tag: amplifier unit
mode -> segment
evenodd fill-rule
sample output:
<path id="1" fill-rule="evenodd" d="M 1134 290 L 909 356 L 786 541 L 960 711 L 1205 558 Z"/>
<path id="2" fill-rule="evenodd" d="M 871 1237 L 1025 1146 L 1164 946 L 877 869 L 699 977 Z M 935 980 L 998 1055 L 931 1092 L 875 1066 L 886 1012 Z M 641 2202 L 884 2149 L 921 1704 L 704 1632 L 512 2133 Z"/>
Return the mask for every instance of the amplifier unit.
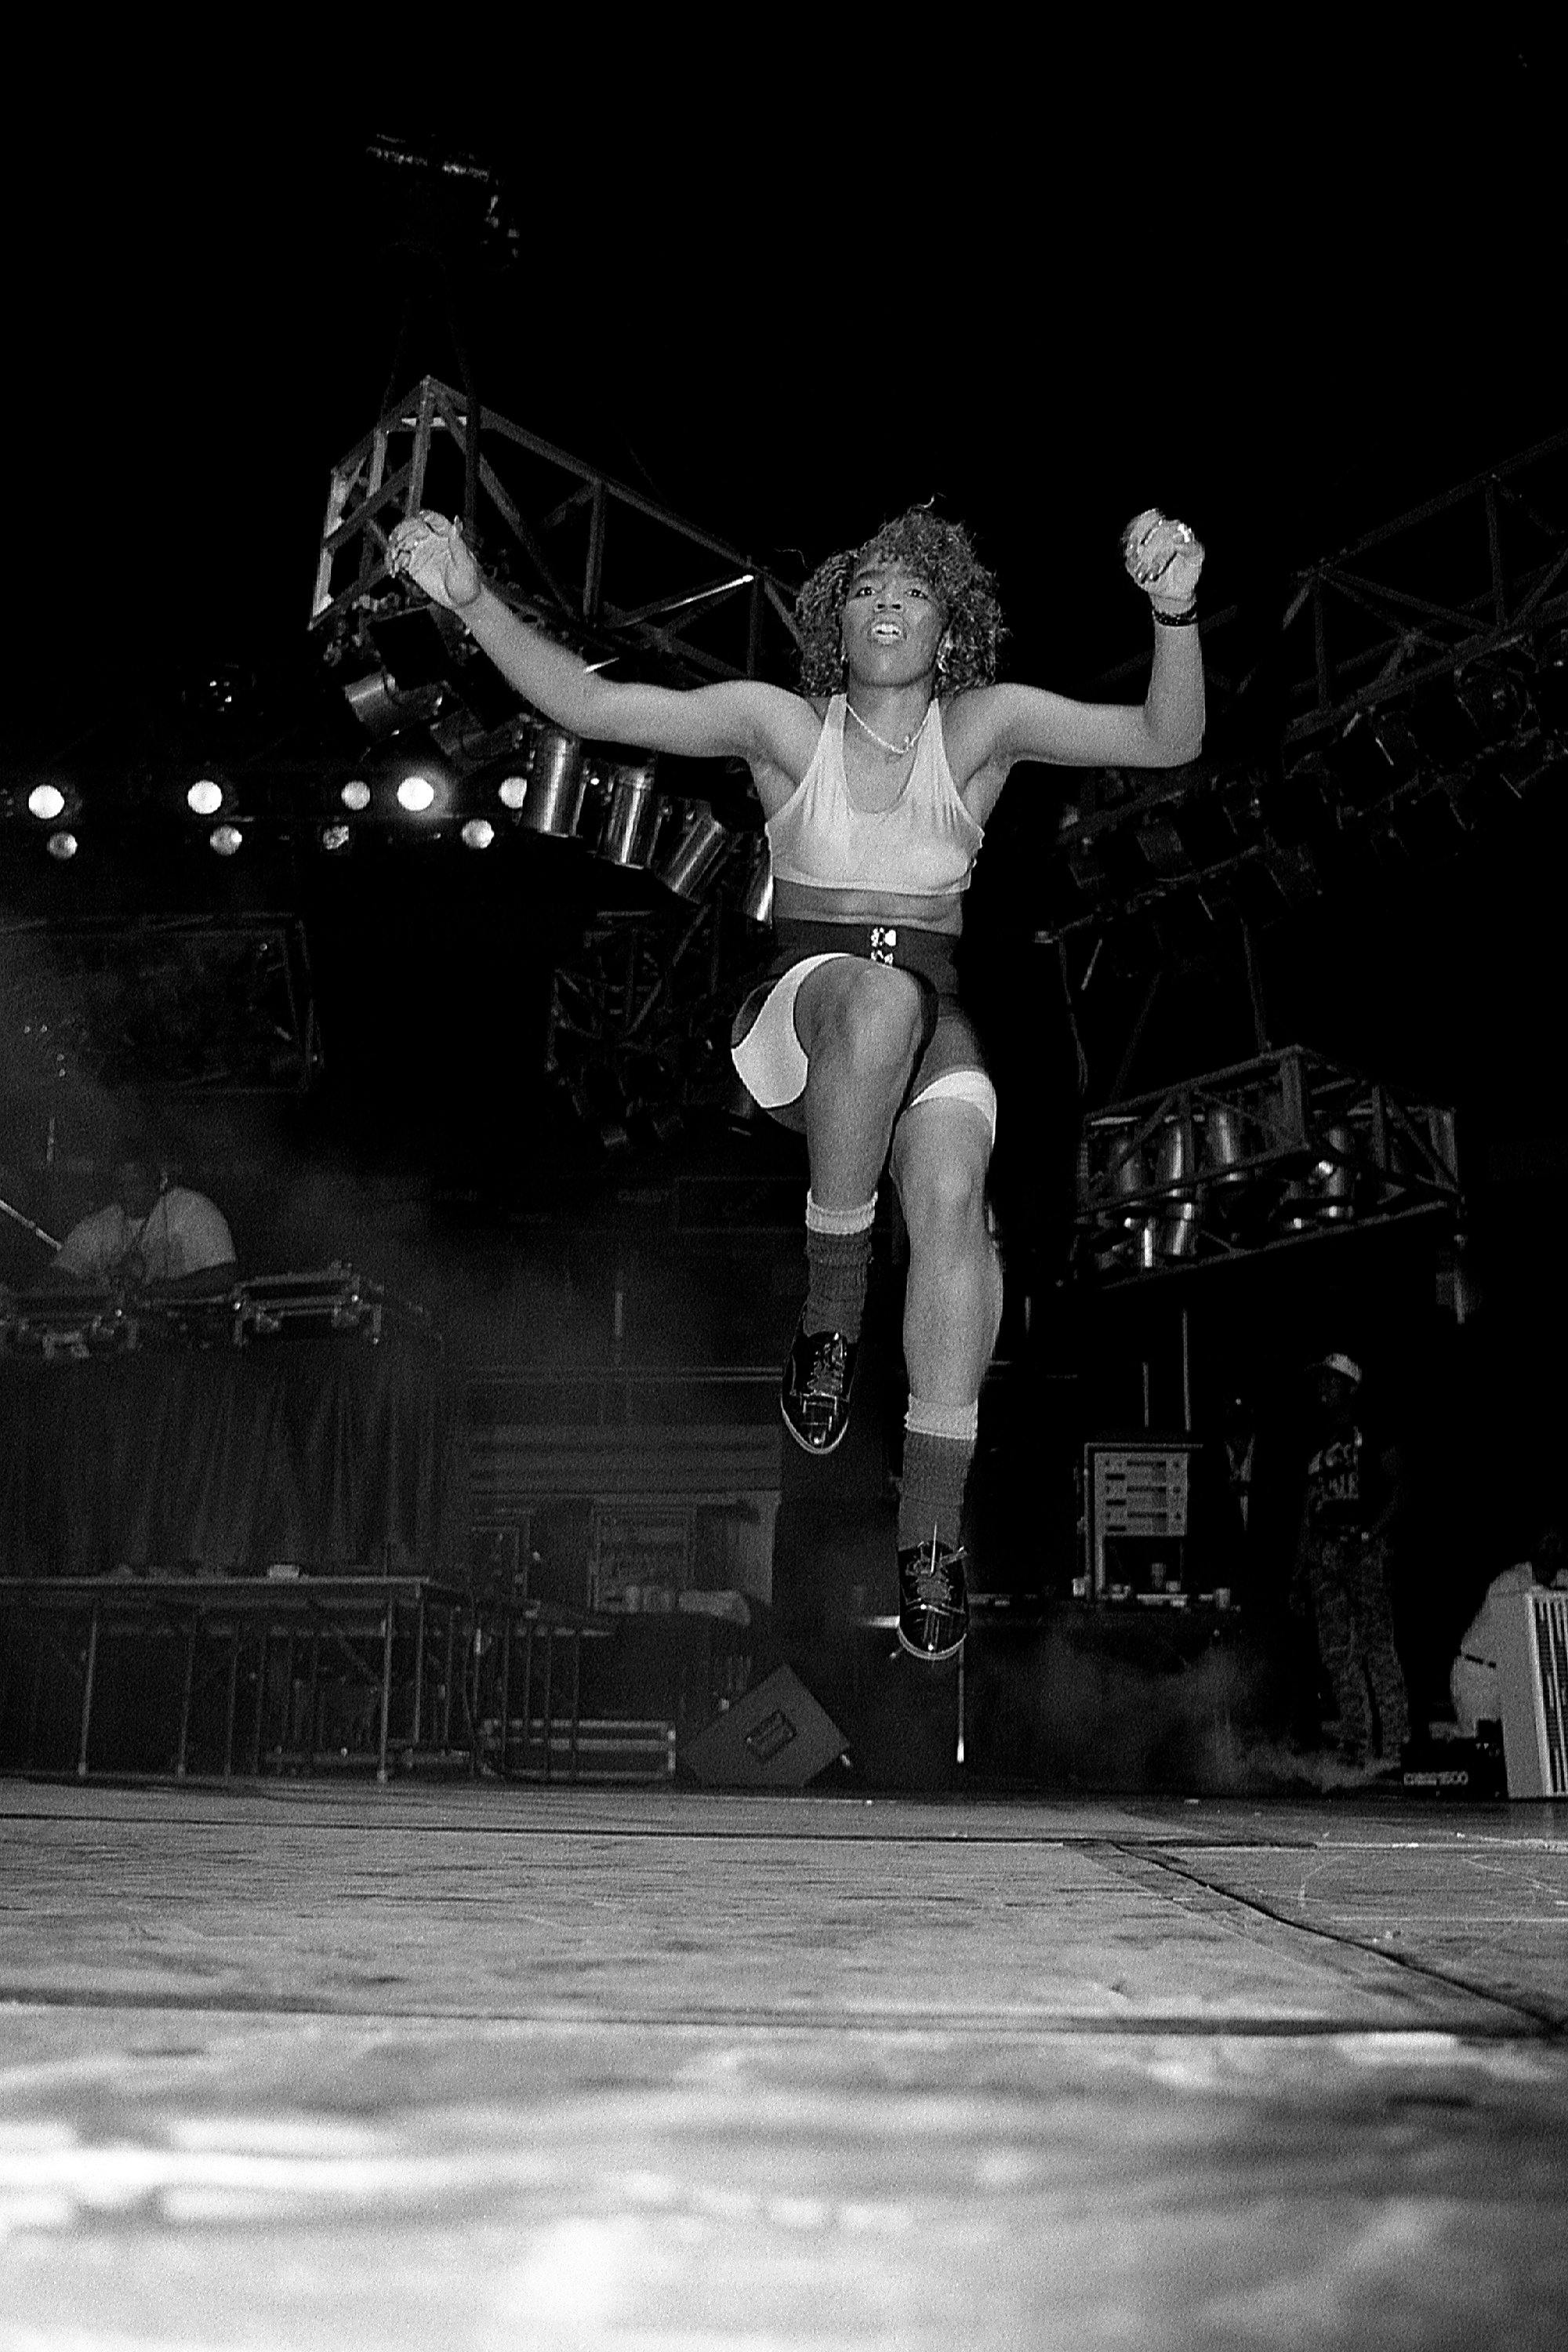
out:
<path id="1" fill-rule="evenodd" d="M 1507 1786 L 1510 1798 L 1568 1798 L 1568 1592 L 1537 1588 L 1512 1596 L 1498 1633 L 1498 1660 Z"/>

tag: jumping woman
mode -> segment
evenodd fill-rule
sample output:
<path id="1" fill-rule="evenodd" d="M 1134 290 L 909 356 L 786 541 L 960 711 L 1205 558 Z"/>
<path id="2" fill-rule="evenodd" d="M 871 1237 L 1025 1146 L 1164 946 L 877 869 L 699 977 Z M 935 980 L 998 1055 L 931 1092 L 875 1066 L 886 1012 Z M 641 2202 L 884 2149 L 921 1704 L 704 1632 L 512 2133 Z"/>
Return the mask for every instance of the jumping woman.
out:
<path id="1" fill-rule="evenodd" d="M 806 1138 L 808 1291 L 780 1390 L 784 1424 L 810 1454 L 831 1453 L 847 1426 L 879 1185 L 886 1172 L 897 1187 L 910 1242 L 903 1337 L 910 1393 L 898 1530 L 900 1644 L 931 1662 L 955 1655 L 968 1629 L 961 1522 L 982 1381 L 1001 1324 L 1002 1278 L 984 1201 L 997 1099 L 957 992 L 954 962 L 965 891 L 990 814 L 1016 762 L 1157 768 L 1192 761 L 1203 741 L 1205 702 L 1194 597 L 1205 552 L 1188 527 L 1148 509 L 1123 534 L 1124 564 L 1152 606 L 1153 667 L 1142 706 L 1091 705 L 994 677 L 1001 622 L 994 583 L 962 529 L 917 508 L 820 566 L 795 607 L 803 665 L 799 692 L 747 679 L 682 691 L 606 680 L 517 617 L 489 587 L 457 524 L 426 511 L 391 533 L 394 566 L 460 619 L 526 701 L 572 735 L 675 754 L 744 758 L 758 788 L 773 860 L 775 959 L 735 1022 L 734 1063 L 755 1100 Z"/>

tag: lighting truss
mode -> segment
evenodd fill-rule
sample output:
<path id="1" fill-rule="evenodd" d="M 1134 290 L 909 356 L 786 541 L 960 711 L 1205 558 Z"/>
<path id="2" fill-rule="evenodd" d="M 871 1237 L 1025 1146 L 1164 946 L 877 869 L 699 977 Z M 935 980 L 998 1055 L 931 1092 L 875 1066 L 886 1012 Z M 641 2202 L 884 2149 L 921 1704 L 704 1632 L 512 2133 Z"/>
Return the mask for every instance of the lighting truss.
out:
<path id="1" fill-rule="evenodd" d="M 1483 662 L 1568 619 L 1568 431 L 1563 431 L 1377 527 L 1338 553 L 1318 559 L 1293 574 L 1267 664 L 1279 664 L 1275 683 L 1284 701 L 1286 750 L 1343 729 L 1352 717 L 1472 664 Z M 1256 688 L 1260 664 L 1237 674 L 1234 665 L 1250 614 L 1233 604 L 1201 623 L 1207 672 L 1224 699 Z M 1133 675 L 1145 664 L 1142 656 L 1118 665 L 1098 682 L 1104 687 Z"/>
<path id="2" fill-rule="evenodd" d="M 1173 772 L 1110 771 L 1089 780 L 1058 831 L 1062 867 L 1073 885 L 1039 942 L 1051 943 L 1187 894 L 1205 906 L 1234 897 L 1258 920 L 1317 895 L 1323 848 L 1394 849 L 1413 831 L 1458 848 L 1478 797 L 1516 800 L 1568 760 L 1568 433 L 1563 433 L 1390 521 L 1294 574 L 1275 635 L 1260 656 L 1241 608 L 1228 607 L 1203 623 L 1205 667 L 1223 730 L 1227 711 L 1267 689 L 1284 709 L 1277 763 L 1199 762 Z M 1099 686 L 1110 688 L 1142 667 L 1143 656 L 1104 674 Z"/>
<path id="3" fill-rule="evenodd" d="M 403 606 L 407 593 L 387 571 L 387 536 L 398 521 L 427 503 L 468 515 L 496 590 L 516 611 L 592 655 L 634 656 L 640 665 L 680 685 L 760 675 L 782 664 L 795 633 L 791 611 L 796 587 L 742 551 L 652 499 L 428 375 L 385 413 L 331 470 L 311 606 L 311 626 L 326 639 L 341 641 L 358 617 Z"/>
<path id="4" fill-rule="evenodd" d="M 735 1084 L 727 1051 L 731 1020 L 744 981 L 767 950 L 766 936 L 721 900 L 711 898 L 671 919 L 604 911 L 586 930 L 575 954 L 552 972 L 545 1063 L 577 1117 L 609 1146 L 631 1140 L 628 1122 L 642 1119 L 654 1125 L 689 1108 L 719 1104 Z"/>
<path id="5" fill-rule="evenodd" d="M 303 1091 L 321 1068 L 321 1056 L 303 926 L 295 917 L 264 914 L 247 917 L 172 917 L 127 924 L 107 920 L 58 927 L 31 920 L 0 928 L 0 1091 L 22 1095 L 81 1082 L 113 1088 L 144 1086 L 215 1093 Z"/>
<path id="6" fill-rule="evenodd" d="M 1426 1215 L 1458 1230 L 1464 1219 L 1452 1108 L 1400 1101 L 1383 1085 L 1345 1070 L 1308 1049 L 1293 1046 L 1166 1087 L 1088 1116 L 1081 1129 L 1075 1223 L 1078 1269 L 1113 1283 L 1247 1256 L 1330 1234 L 1376 1228 Z"/>

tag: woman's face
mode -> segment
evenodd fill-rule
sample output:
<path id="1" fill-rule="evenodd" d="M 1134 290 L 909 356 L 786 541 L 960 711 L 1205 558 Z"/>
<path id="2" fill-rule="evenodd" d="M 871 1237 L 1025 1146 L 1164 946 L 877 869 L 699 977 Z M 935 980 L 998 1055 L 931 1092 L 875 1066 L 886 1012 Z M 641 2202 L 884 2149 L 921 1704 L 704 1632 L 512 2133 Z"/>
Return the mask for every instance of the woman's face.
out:
<path id="1" fill-rule="evenodd" d="M 918 570 L 898 559 L 881 559 L 865 564 L 853 575 L 846 598 L 842 620 L 843 645 L 848 676 L 868 686 L 894 687 L 913 683 L 933 673 L 946 617 L 931 583 Z"/>

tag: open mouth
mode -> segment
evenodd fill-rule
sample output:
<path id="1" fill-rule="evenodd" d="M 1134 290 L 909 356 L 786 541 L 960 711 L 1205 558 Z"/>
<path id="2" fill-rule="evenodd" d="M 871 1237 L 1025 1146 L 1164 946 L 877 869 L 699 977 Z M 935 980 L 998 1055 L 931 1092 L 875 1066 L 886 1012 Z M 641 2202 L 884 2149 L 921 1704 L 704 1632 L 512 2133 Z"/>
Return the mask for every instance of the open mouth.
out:
<path id="1" fill-rule="evenodd" d="M 889 622 L 879 622 L 873 625 L 870 634 L 873 638 L 884 642 L 897 642 L 902 639 L 903 632 L 900 625 Z"/>

